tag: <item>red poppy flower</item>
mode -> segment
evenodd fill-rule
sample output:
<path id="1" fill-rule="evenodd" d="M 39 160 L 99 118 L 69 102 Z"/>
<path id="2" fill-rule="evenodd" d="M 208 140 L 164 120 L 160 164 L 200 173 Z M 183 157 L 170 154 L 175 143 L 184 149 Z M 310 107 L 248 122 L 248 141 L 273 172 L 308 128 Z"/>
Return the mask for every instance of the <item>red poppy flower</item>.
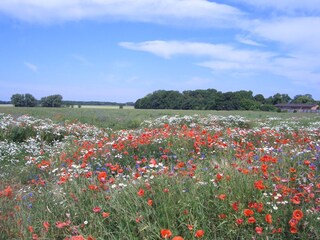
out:
<path id="1" fill-rule="evenodd" d="M 216 176 L 216 181 L 220 181 L 223 177 L 223 174 L 218 173 Z"/>
<path id="2" fill-rule="evenodd" d="M 296 195 L 290 199 L 291 202 L 295 204 L 300 204 L 301 202 L 299 196 Z"/>
<path id="3" fill-rule="evenodd" d="M 79 236 L 73 236 L 69 239 L 72 240 L 87 240 L 81 235 L 77 235 Z"/>
<path id="4" fill-rule="evenodd" d="M 137 195 L 141 197 L 144 196 L 145 191 L 144 191 L 141 187 L 137 193 Z"/>
<path id="5" fill-rule="evenodd" d="M 296 169 L 292 167 L 289 168 L 291 169 L 289 169 L 291 173 L 295 173 L 296 171 Z"/>
<path id="6" fill-rule="evenodd" d="M 55 225 L 56 227 L 61 229 L 62 228 L 67 227 L 65 226 L 69 226 L 69 222 L 61 222 L 59 221 L 55 223 Z"/>
<path id="7" fill-rule="evenodd" d="M 184 238 L 180 236 L 176 236 L 171 239 L 173 240 L 184 240 Z"/>
<path id="8" fill-rule="evenodd" d="M 262 172 L 266 172 L 268 167 L 268 165 L 266 164 L 262 164 L 261 167 Z"/>
<path id="9" fill-rule="evenodd" d="M 263 203 L 254 203 L 253 206 L 259 213 L 263 210 Z"/>
<path id="10" fill-rule="evenodd" d="M 299 221 L 303 218 L 304 215 L 302 211 L 300 210 L 294 210 L 292 216 L 293 218 Z"/>
<path id="11" fill-rule="evenodd" d="M 238 218 L 236 221 L 237 226 L 238 225 L 241 225 L 244 221 L 242 218 Z"/>
<path id="12" fill-rule="evenodd" d="M 309 165 L 312 163 L 308 160 L 304 160 L 304 164 L 308 166 Z"/>
<path id="13" fill-rule="evenodd" d="M 266 222 L 270 224 L 272 223 L 272 215 L 270 214 L 266 214 L 265 219 Z"/>
<path id="14" fill-rule="evenodd" d="M 293 218 L 291 218 L 289 222 L 289 224 L 291 227 L 295 227 L 298 223 L 298 220 Z"/>
<path id="15" fill-rule="evenodd" d="M 146 182 L 145 185 L 145 186 L 149 191 L 151 188 L 151 187 L 150 183 Z"/>
<path id="16" fill-rule="evenodd" d="M 110 213 L 108 212 L 103 212 L 102 215 L 103 218 L 106 218 L 110 216 Z"/>
<path id="17" fill-rule="evenodd" d="M 39 238 L 37 234 L 32 234 L 32 240 L 38 240 Z"/>
<path id="18" fill-rule="evenodd" d="M 199 230 L 195 233 L 195 237 L 198 238 L 200 238 L 204 236 L 205 232 L 203 230 Z"/>
<path id="19" fill-rule="evenodd" d="M 291 228 L 290 226 L 290 232 L 294 234 L 298 232 L 298 230 L 296 226 L 292 226 Z"/>
<path id="20" fill-rule="evenodd" d="M 97 190 L 98 188 L 98 186 L 94 185 L 90 185 L 87 187 L 91 190 Z"/>
<path id="21" fill-rule="evenodd" d="M 11 186 L 9 186 L 3 190 L 2 193 L 3 195 L 10 198 L 11 196 L 12 198 L 12 194 L 13 192 Z"/>
<path id="22" fill-rule="evenodd" d="M 180 168 L 178 169 L 185 167 L 185 163 L 183 162 L 178 162 L 176 166 L 178 167 L 176 168 Z"/>
<path id="23" fill-rule="evenodd" d="M 101 208 L 99 207 L 94 207 L 93 210 L 94 213 L 98 213 L 101 212 Z"/>
<path id="24" fill-rule="evenodd" d="M 256 227 L 255 230 L 257 234 L 262 234 L 263 230 L 263 228 L 261 227 Z"/>
<path id="25" fill-rule="evenodd" d="M 149 206 L 152 206 L 153 204 L 153 200 L 151 199 L 149 199 L 147 203 L 148 203 Z"/>
<path id="26" fill-rule="evenodd" d="M 248 223 L 252 224 L 256 222 L 255 218 L 253 217 L 249 217 L 248 219 Z"/>
<path id="27" fill-rule="evenodd" d="M 72 240 L 87 240 L 81 235 L 77 235 L 79 236 L 73 236 L 69 239 Z"/>
<path id="28" fill-rule="evenodd" d="M 172 232 L 168 229 L 161 229 L 160 233 L 162 238 L 170 238 L 172 236 Z"/>
<path id="29" fill-rule="evenodd" d="M 245 216 L 248 217 L 248 216 L 252 216 L 254 213 L 254 211 L 250 209 L 244 209 L 244 211 L 243 211 Z"/>
<path id="30" fill-rule="evenodd" d="M 34 232 L 34 228 L 32 226 L 28 226 L 28 230 L 31 234 L 32 233 Z"/>
<path id="31" fill-rule="evenodd" d="M 216 197 L 219 198 L 221 200 L 225 200 L 226 198 L 226 194 L 221 194 Z"/>
<path id="32" fill-rule="evenodd" d="M 232 207 L 234 211 L 238 211 L 239 210 L 239 206 L 238 202 L 234 202 L 232 205 Z"/>
<path id="33" fill-rule="evenodd" d="M 44 221 L 46 222 L 43 222 L 43 225 L 45 229 L 45 232 L 48 232 L 50 225 L 48 221 Z"/>
<path id="34" fill-rule="evenodd" d="M 261 190 L 265 189 L 266 188 L 264 184 L 263 185 L 263 180 L 257 180 L 259 181 L 255 181 L 254 185 L 256 189 Z"/>
<path id="35" fill-rule="evenodd" d="M 98 180 L 101 182 L 105 182 L 106 181 L 107 173 L 103 171 L 104 172 L 100 172 L 98 175 Z"/>

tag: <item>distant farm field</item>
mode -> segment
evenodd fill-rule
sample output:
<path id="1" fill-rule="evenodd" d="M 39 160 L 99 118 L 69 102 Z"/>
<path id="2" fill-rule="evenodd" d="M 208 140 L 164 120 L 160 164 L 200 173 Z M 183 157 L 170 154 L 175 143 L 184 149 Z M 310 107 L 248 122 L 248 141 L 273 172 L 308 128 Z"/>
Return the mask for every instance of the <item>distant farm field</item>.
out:
<path id="1" fill-rule="evenodd" d="M 91 109 L 89 108 L 100 109 L 119 109 L 119 106 L 115 105 L 81 105 L 81 108 L 87 108 Z M 134 109 L 134 107 L 132 106 L 123 106 L 123 109 Z"/>
<path id="2" fill-rule="evenodd" d="M 15 107 L 11 104 L 0 104 L 0 108 L 5 107 Z"/>

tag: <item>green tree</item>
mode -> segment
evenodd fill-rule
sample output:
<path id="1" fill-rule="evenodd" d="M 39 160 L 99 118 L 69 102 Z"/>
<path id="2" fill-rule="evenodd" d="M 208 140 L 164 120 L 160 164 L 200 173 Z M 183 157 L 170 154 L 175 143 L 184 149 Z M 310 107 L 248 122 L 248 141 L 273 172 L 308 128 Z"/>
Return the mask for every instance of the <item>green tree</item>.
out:
<path id="1" fill-rule="evenodd" d="M 37 101 L 33 95 L 27 93 L 26 95 L 25 93 L 25 106 L 28 107 L 35 107 L 37 105 Z"/>
<path id="2" fill-rule="evenodd" d="M 304 94 L 306 95 L 297 95 L 293 98 L 292 103 L 299 103 L 306 104 L 311 103 L 315 103 L 317 102 L 313 99 L 312 95 L 308 94 Z"/>
<path id="3" fill-rule="evenodd" d="M 24 95 L 22 94 L 16 94 L 12 95 L 11 99 L 11 103 L 16 107 L 23 107 L 25 103 L 24 100 Z"/>
<path id="4" fill-rule="evenodd" d="M 45 97 L 41 98 L 41 106 L 44 107 L 61 107 L 62 103 L 62 96 L 58 94 L 54 95 L 52 95 Z"/>
<path id="5" fill-rule="evenodd" d="M 278 104 L 285 103 L 289 103 L 291 101 L 291 97 L 287 94 L 283 94 L 277 93 L 276 94 L 266 100 L 266 103 L 275 105 Z"/>
<path id="6" fill-rule="evenodd" d="M 258 94 L 254 96 L 255 101 L 260 102 L 258 103 L 264 104 L 265 103 L 265 99 L 263 95 L 262 94 Z"/>
<path id="7" fill-rule="evenodd" d="M 34 97 L 34 96 L 28 93 L 26 94 L 16 94 L 12 95 L 11 100 L 12 104 L 16 107 L 35 107 L 37 103 L 37 101 Z"/>
<path id="8" fill-rule="evenodd" d="M 240 109 L 243 110 L 258 110 L 260 106 L 260 102 L 255 101 L 255 100 L 243 98 L 243 99 L 240 100 Z"/>

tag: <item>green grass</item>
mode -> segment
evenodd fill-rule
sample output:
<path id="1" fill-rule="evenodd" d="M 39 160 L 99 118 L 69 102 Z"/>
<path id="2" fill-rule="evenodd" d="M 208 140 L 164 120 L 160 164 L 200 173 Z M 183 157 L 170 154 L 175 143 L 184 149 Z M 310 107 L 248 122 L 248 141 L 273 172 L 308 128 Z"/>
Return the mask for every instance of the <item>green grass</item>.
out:
<path id="1" fill-rule="evenodd" d="M 246 118 L 250 120 L 254 123 L 256 119 L 263 119 L 270 117 L 290 118 L 295 117 L 300 119 L 306 117 L 308 121 L 315 121 L 320 119 L 319 114 L 307 113 L 280 113 L 272 112 L 250 111 L 221 111 L 199 110 L 147 110 L 127 108 L 121 109 L 102 107 L 97 108 L 89 106 L 82 106 L 82 108 L 45 108 L 41 107 L 27 108 L 21 108 L 4 106 L 0 106 L 0 113 L 10 114 L 14 117 L 20 116 L 25 114 L 39 118 L 48 118 L 56 122 L 60 122 L 69 121 L 73 122 L 78 121 L 82 123 L 86 123 L 105 128 L 111 128 L 116 130 L 123 129 L 130 129 L 139 127 L 144 120 L 151 120 L 166 115 L 171 116 L 178 115 L 180 116 L 197 114 L 201 116 L 206 116 L 209 114 L 220 116 L 238 115 Z"/>

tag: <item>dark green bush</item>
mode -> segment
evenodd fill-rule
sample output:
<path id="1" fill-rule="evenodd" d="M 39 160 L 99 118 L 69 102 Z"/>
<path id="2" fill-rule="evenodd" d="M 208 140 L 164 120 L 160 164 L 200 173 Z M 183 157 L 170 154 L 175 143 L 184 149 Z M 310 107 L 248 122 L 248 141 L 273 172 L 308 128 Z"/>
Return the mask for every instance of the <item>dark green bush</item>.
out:
<path id="1" fill-rule="evenodd" d="M 3 139 L 1 140 L 6 140 L 16 142 L 23 142 L 27 139 L 31 137 L 35 137 L 36 135 L 36 133 L 35 129 L 30 126 L 23 127 L 21 126 L 10 126 L 6 131 L 2 131 L 2 132 L 0 135 Z"/>

